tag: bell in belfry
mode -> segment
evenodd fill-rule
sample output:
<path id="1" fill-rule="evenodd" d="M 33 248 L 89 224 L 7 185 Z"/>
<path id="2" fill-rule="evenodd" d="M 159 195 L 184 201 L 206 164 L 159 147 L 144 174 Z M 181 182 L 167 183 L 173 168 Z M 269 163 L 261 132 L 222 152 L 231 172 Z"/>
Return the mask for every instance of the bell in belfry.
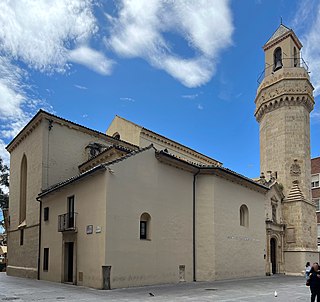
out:
<path id="1" fill-rule="evenodd" d="M 283 64 L 282 63 L 282 52 L 280 47 L 278 47 L 274 52 L 274 71 L 276 71 L 282 68 Z"/>

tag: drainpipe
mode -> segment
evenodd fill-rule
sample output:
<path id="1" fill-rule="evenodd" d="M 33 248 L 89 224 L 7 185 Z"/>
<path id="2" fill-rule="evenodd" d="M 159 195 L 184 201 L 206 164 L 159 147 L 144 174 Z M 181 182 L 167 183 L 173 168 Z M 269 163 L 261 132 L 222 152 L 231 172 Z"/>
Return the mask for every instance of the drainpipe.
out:
<path id="1" fill-rule="evenodd" d="M 198 170 L 193 176 L 193 280 L 195 283 L 196 279 L 196 178 L 199 173 L 200 173 L 200 169 L 198 169 Z"/>
<path id="2" fill-rule="evenodd" d="M 38 197 L 35 199 L 39 202 L 40 202 L 39 219 L 39 230 L 38 247 L 38 262 L 37 275 L 37 279 L 40 280 L 40 263 L 41 247 L 41 231 L 42 215 L 42 202 L 40 198 Z"/>

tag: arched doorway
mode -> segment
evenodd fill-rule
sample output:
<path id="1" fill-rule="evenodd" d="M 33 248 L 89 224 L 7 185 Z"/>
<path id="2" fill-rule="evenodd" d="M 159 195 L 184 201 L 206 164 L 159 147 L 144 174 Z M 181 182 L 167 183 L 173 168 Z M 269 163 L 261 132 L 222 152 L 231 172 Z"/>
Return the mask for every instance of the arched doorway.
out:
<path id="1" fill-rule="evenodd" d="M 272 270 L 272 274 L 276 274 L 277 272 L 277 261 L 276 257 L 277 259 L 276 250 L 276 240 L 275 238 L 271 238 L 270 243 L 270 252 L 271 260 Z"/>

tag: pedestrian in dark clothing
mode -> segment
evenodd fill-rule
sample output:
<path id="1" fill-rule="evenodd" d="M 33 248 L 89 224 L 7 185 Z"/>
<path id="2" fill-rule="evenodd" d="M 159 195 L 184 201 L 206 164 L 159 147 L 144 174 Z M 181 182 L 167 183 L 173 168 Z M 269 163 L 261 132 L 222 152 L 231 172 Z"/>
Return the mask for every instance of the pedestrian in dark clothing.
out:
<path id="1" fill-rule="evenodd" d="M 309 277 L 308 281 L 307 281 L 310 287 L 311 295 L 311 302 L 315 302 L 316 297 L 317 298 L 317 302 L 320 302 L 320 275 L 318 263 L 314 263 L 310 271 Z"/>

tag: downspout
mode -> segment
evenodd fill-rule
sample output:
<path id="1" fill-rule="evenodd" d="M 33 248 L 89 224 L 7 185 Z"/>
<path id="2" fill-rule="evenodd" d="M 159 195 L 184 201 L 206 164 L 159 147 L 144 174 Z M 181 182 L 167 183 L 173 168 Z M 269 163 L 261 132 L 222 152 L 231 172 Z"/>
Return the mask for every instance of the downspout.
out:
<path id="1" fill-rule="evenodd" d="M 199 173 L 200 173 L 200 169 L 198 169 L 198 170 L 193 176 L 193 280 L 195 283 L 196 279 L 196 178 Z"/>
<path id="2" fill-rule="evenodd" d="M 37 280 L 40 280 L 40 264 L 41 256 L 40 258 L 41 252 L 41 233 L 42 215 L 42 202 L 40 198 L 38 196 L 36 199 L 39 203 L 40 202 L 39 220 L 39 230 L 38 247 L 38 259 L 37 276 Z"/>

